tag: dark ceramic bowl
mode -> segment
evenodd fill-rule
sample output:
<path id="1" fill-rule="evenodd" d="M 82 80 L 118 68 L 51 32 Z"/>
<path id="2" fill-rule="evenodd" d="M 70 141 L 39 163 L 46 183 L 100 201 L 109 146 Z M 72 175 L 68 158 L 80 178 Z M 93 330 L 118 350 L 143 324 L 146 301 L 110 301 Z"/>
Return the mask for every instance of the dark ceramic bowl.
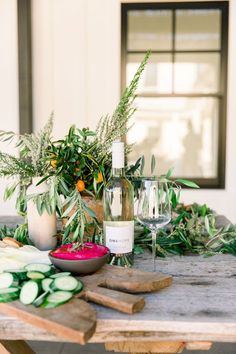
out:
<path id="1" fill-rule="evenodd" d="M 55 257 L 50 254 L 51 252 L 49 254 L 49 258 L 53 265 L 57 268 L 63 271 L 68 271 L 75 274 L 80 275 L 84 275 L 93 273 L 97 271 L 105 264 L 106 264 L 109 258 L 109 253 L 101 257 L 98 257 L 85 260 L 67 260 Z"/>

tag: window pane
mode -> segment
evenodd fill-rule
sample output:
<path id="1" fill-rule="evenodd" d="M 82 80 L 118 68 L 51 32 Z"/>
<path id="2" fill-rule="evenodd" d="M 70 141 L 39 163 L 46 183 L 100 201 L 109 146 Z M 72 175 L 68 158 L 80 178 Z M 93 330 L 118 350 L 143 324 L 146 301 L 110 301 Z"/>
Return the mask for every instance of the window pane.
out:
<path id="1" fill-rule="evenodd" d="M 175 176 L 199 178 L 213 178 L 217 176 L 218 126 L 218 100 L 214 98 L 137 98 L 138 109 L 135 113 L 134 118 L 135 124 L 127 135 L 127 143 L 137 143 L 130 156 L 130 162 L 136 161 L 140 156 L 145 155 L 145 175 L 150 174 L 151 155 L 154 154 L 157 159 L 157 167 L 156 174 L 161 174 L 166 173 L 171 166 L 175 167 L 174 174 Z"/>
<path id="2" fill-rule="evenodd" d="M 188 50 L 186 49 L 195 50 L 204 50 L 202 49 L 210 50 L 208 49 L 216 50 L 220 49 L 220 28 L 221 14 L 220 10 L 216 9 L 207 10 L 176 10 L 176 50 Z"/>
<path id="3" fill-rule="evenodd" d="M 137 93 L 148 93 L 152 92 L 157 93 L 171 93 L 172 87 L 172 59 L 171 54 L 152 54 L 148 61 L 148 63 L 141 77 L 138 88 Z M 127 58 L 127 80 L 126 85 L 128 85 L 132 79 L 139 65 L 143 58 L 143 54 L 130 54 Z"/>
<path id="4" fill-rule="evenodd" d="M 136 11 L 128 11 L 128 50 L 145 50 L 149 49 L 156 50 L 172 50 L 172 11 L 166 10 L 143 10 L 139 11 L 135 10 Z"/>
<path id="5" fill-rule="evenodd" d="M 220 59 L 220 55 L 217 53 L 210 53 L 206 54 L 198 53 L 193 54 L 175 54 L 174 77 L 174 88 L 176 93 L 215 93 L 219 91 L 219 81 Z"/>

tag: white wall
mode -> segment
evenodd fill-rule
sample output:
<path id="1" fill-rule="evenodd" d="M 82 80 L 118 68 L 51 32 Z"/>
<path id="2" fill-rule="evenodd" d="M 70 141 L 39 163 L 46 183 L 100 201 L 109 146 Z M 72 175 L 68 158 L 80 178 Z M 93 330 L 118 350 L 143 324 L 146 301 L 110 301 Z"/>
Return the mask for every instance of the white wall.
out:
<path id="1" fill-rule="evenodd" d="M 62 136 L 71 124 L 76 124 L 80 126 L 88 126 L 93 129 L 101 115 L 112 112 L 119 99 L 120 91 L 120 0 L 32 0 L 33 36 L 33 88 L 34 110 L 34 129 L 39 130 L 46 121 L 51 111 L 55 111 L 55 137 Z M 236 27 L 236 0 L 231 0 L 230 3 L 228 93 L 226 183 L 226 190 L 211 190 L 183 191 L 183 198 L 187 203 L 195 201 L 201 203 L 207 203 L 218 212 L 226 214 L 232 221 L 236 222 L 236 213 L 234 205 L 236 198 L 236 166 L 235 162 L 236 140 L 233 135 L 236 130 L 236 101 L 234 97 L 236 70 L 236 43 L 235 39 Z M 13 104 L 9 107 L 0 108 L 1 115 L 9 110 L 12 121 L 17 115 L 17 97 L 14 76 L 17 72 L 13 70 L 11 83 L 13 95 L 9 93 L 9 98 Z M 10 43 L 5 43 L 8 47 L 9 65 L 14 68 L 15 50 Z M 8 38 L 12 37 L 14 31 L 13 17 L 4 25 L 0 20 L 0 25 L 9 29 Z M 14 4 L 15 0 L 1 0 L 0 4 L 5 3 Z M 0 80 L 0 91 L 2 83 Z M 0 214 L 4 211 L 0 210 Z"/>
<path id="2" fill-rule="evenodd" d="M 18 132 L 19 128 L 18 101 L 18 75 L 17 52 L 17 13 L 16 0 L 1 0 L 0 3 L 0 79 L 0 130 L 9 130 Z M 15 215 L 14 200 L 12 200 L 6 203 L 3 202 L 3 193 L 5 188 L 8 183 L 7 181 L 1 178 L 0 181 L 0 215 Z M 13 148 L 1 143 L 0 145 L 0 149 L 9 152 L 14 152 Z"/>
<path id="3" fill-rule="evenodd" d="M 94 128 L 100 115 L 111 112 L 119 99 L 120 55 L 119 36 L 120 32 L 119 13 L 119 2 L 115 0 L 33 0 L 32 4 L 33 42 L 33 75 L 34 105 L 34 129 L 40 129 L 53 109 L 55 116 L 55 136 L 62 136 L 71 124 L 77 124 L 78 126 Z"/>

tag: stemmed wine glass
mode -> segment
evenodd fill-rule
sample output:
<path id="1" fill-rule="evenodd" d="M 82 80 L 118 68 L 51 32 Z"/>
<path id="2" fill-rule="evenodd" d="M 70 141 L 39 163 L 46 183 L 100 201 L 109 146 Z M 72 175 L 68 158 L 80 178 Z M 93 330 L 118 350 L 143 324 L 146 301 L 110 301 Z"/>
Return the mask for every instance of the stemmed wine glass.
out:
<path id="1" fill-rule="evenodd" d="M 146 178 L 141 181 L 141 184 L 139 198 L 137 213 L 137 218 L 140 223 L 148 227 L 151 232 L 152 238 L 152 244 L 153 266 L 155 272 L 156 270 L 156 266 L 155 262 L 156 254 L 156 237 L 158 229 L 163 227 L 169 223 L 171 219 L 171 207 L 170 196 L 167 182 L 163 179 L 154 178 L 150 177 L 151 178 Z"/>

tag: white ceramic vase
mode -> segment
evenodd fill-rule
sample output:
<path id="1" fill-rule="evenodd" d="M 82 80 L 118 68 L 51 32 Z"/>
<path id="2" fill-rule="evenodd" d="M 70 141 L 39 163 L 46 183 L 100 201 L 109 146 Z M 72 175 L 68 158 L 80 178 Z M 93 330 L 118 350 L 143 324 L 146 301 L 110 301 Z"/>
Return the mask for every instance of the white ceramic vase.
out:
<path id="1" fill-rule="evenodd" d="M 56 218 L 56 213 L 50 214 L 46 211 L 43 212 L 42 215 L 39 214 L 36 205 L 32 199 L 27 202 L 27 210 L 28 226 L 29 238 L 39 250 L 49 250 L 55 248 L 56 244 L 57 244 L 57 240 L 55 236 L 57 231 Z M 37 184 L 43 177 L 33 177 L 32 180 L 32 184 L 28 187 L 27 191 L 27 195 L 38 194 L 44 193 L 49 191 L 49 186 L 46 181 L 43 182 L 37 186 Z"/>

